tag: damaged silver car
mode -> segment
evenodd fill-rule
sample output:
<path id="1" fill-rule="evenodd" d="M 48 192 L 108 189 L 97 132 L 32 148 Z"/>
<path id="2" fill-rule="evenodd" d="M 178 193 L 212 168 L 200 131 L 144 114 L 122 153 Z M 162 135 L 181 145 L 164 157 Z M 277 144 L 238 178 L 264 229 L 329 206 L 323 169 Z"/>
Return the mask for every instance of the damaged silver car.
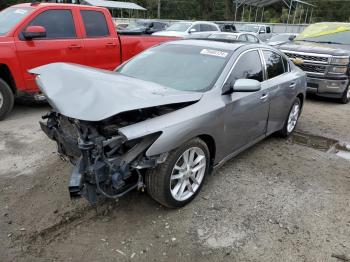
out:
<path id="1" fill-rule="evenodd" d="M 286 137 L 292 133 L 300 115 L 305 96 L 306 86 L 306 74 L 296 67 L 280 52 L 274 48 L 258 44 L 226 43 L 203 40 L 182 40 L 163 44 L 141 53 L 112 72 L 64 63 L 54 63 L 31 70 L 37 76 L 36 82 L 54 110 L 44 116 L 40 126 L 48 137 L 57 142 L 59 154 L 70 160 L 75 165 L 69 187 L 71 196 L 84 196 L 92 203 L 96 203 L 100 197 L 117 198 L 136 188 L 145 190 L 158 202 L 168 207 L 180 207 L 190 202 L 196 196 L 209 172 L 240 152 L 273 133 L 277 132 Z"/>

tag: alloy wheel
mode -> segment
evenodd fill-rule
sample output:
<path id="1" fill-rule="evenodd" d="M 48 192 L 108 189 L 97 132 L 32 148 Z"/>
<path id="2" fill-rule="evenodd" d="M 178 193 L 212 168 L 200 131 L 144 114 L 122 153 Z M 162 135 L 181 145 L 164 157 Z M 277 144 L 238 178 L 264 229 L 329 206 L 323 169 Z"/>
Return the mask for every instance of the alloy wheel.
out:
<path id="1" fill-rule="evenodd" d="M 287 129 L 288 133 L 291 133 L 294 129 L 296 126 L 300 113 L 300 105 L 297 103 L 296 102 L 293 106 L 288 118 L 288 122 Z"/>
<path id="2" fill-rule="evenodd" d="M 171 193 L 174 199 L 178 201 L 184 201 L 188 199 L 194 195 L 200 187 L 204 177 L 206 171 L 207 161 L 204 151 L 198 147 L 193 147 L 186 150 L 179 158 L 174 165 L 170 179 L 170 187 Z"/>

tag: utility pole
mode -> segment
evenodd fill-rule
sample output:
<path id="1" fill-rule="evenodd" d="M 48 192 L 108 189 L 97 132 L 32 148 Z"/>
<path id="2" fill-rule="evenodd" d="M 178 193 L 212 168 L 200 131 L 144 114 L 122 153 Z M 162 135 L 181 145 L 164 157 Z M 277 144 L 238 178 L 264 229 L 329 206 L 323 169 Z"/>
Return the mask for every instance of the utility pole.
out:
<path id="1" fill-rule="evenodd" d="M 159 20 L 161 16 L 161 0 L 158 0 L 158 16 L 157 14 L 158 18 Z"/>

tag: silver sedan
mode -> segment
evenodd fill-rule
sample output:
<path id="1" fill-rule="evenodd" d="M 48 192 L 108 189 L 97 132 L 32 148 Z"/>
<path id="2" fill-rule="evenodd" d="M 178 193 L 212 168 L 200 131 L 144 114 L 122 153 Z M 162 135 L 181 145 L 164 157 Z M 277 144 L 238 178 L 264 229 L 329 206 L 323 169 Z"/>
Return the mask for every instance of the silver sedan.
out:
<path id="1" fill-rule="evenodd" d="M 72 197 L 83 196 L 95 204 L 100 197 L 117 198 L 136 188 L 145 190 L 158 202 L 168 207 L 181 207 L 193 200 L 202 186 L 208 173 L 239 153 L 275 132 L 286 138 L 294 131 L 304 103 L 306 87 L 306 74 L 293 65 L 284 54 L 271 47 L 258 44 L 228 43 L 204 40 L 182 40 L 163 44 L 142 53 L 122 65 L 114 73 L 76 65 L 60 63 L 52 64 L 33 69 L 31 73 L 37 74 L 37 83 L 53 108 L 40 125 L 49 138 L 57 141 L 59 154 L 71 160 L 75 167 L 70 182 L 69 190 Z"/>

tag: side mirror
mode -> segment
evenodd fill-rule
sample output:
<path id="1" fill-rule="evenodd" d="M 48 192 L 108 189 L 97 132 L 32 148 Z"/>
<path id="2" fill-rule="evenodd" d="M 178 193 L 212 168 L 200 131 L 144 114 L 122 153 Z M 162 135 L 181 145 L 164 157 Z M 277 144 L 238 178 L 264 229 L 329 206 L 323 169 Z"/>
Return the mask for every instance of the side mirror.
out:
<path id="1" fill-rule="evenodd" d="M 251 79 L 240 79 L 236 80 L 233 87 L 233 91 L 240 92 L 255 92 L 261 90 L 261 84 L 259 81 Z"/>
<path id="2" fill-rule="evenodd" d="M 296 38 L 296 35 L 291 35 L 290 37 L 289 35 L 289 40 L 292 41 Z"/>
<path id="3" fill-rule="evenodd" d="M 189 33 L 194 33 L 198 31 L 194 28 L 193 28 L 189 30 Z"/>
<path id="4" fill-rule="evenodd" d="M 23 35 L 25 39 L 30 40 L 36 38 L 41 38 L 46 37 L 46 29 L 42 26 L 28 26 L 23 33 Z"/>

